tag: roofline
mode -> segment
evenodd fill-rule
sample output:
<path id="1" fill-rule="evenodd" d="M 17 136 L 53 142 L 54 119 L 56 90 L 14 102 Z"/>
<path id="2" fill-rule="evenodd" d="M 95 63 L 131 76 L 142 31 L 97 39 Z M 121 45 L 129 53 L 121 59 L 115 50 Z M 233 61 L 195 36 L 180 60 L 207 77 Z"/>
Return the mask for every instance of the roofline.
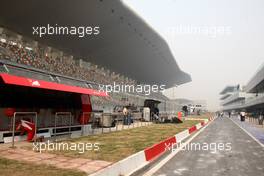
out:
<path id="1" fill-rule="evenodd" d="M 229 88 L 235 88 L 237 86 L 231 85 L 227 85 L 220 93 L 220 95 L 224 95 L 225 93 L 230 92 L 226 90 Z"/>
<path id="2" fill-rule="evenodd" d="M 262 64 L 251 78 L 248 82 L 245 87 L 245 91 L 249 93 L 256 93 L 256 90 L 254 90 L 263 80 L 264 82 L 264 61 Z"/>

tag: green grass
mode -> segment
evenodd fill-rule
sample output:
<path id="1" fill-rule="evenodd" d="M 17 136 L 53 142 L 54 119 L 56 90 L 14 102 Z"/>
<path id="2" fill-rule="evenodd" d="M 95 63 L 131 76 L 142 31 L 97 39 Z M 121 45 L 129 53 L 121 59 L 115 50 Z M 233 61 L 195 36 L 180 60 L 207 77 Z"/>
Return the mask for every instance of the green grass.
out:
<path id="1" fill-rule="evenodd" d="M 155 124 L 148 126 L 108 133 L 82 137 L 65 141 L 62 142 L 81 143 L 99 143 L 100 151 L 86 151 L 81 154 L 75 151 L 59 151 L 51 152 L 59 155 L 76 158 L 84 158 L 96 160 L 103 160 L 112 162 L 116 162 L 146 148 L 151 146 L 154 144 L 164 140 L 194 125 L 201 121 L 195 120 L 188 120 L 183 123 L 179 124 Z M 41 164 L 43 165 L 32 164 L 28 162 L 24 162 L 6 159 L 0 157 L 0 175 L 17 176 L 33 175 L 44 176 L 82 176 L 86 173 L 75 170 L 65 169 L 60 169 L 49 165 Z M 33 149 L 28 146 L 27 149 Z"/>
<path id="2" fill-rule="evenodd" d="M 0 158 L 0 175 L 7 176 L 30 176 L 28 175 L 35 176 L 60 176 L 81 176 L 88 175 L 83 172 L 81 172 L 70 170 L 59 169 L 51 166 L 45 165 L 40 165 L 32 164 L 24 162 L 17 161 L 8 159 Z"/>
<path id="3" fill-rule="evenodd" d="M 99 143 L 100 151 L 86 151 L 83 153 L 79 153 L 75 151 L 53 151 L 52 153 L 69 157 L 85 158 L 89 159 L 98 160 L 103 160 L 112 162 L 116 162 L 148 147 L 152 146 L 152 145 L 168 138 L 200 122 L 196 120 L 188 120 L 183 123 L 179 124 L 155 124 L 143 127 L 120 131 L 109 133 L 102 134 L 98 135 L 88 136 L 78 138 L 65 141 L 63 142 L 80 143 Z"/>

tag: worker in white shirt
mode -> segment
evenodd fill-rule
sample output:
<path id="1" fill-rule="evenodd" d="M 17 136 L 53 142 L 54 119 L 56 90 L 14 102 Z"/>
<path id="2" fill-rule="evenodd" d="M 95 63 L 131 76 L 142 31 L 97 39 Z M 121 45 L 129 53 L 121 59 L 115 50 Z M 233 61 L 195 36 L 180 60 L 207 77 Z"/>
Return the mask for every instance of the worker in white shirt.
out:
<path id="1" fill-rule="evenodd" d="M 240 119 L 241 121 L 245 121 L 245 117 L 246 115 L 245 111 L 241 111 L 240 114 Z"/>
<path id="2" fill-rule="evenodd" d="M 124 115 L 123 119 L 123 123 L 126 124 L 128 123 L 128 110 L 125 106 L 123 109 L 123 117 Z"/>

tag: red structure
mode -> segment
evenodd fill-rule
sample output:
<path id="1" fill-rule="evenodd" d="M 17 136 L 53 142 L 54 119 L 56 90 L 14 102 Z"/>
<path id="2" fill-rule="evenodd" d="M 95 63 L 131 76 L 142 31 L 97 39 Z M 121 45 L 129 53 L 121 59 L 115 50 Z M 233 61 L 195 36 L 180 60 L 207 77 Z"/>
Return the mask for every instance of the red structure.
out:
<path id="1" fill-rule="evenodd" d="M 23 135 L 26 131 L 27 133 L 27 141 L 29 141 L 29 142 L 33 140 L 35 136 L 35 129 L 36 127 L 34 123 L 28 121 L 22 120 L 21 119 L 21 123 L 17 126 L 16 130 L 21 130 L 20 136 L 21 135 Z"/>

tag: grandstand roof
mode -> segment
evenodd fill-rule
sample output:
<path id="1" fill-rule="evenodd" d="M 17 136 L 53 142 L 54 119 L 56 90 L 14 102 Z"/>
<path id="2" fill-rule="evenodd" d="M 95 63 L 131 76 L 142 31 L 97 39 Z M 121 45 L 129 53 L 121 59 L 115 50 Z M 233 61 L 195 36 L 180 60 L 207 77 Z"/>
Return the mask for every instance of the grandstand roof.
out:
<path id="1" fill-rule="evenodd" d="M 162 37 L 158 34 L 137 15 L 119 0 L 107 1 L 109 0 L 81 0 L 77 1 L 67 0 L 58 0 L 54 1 L 50 0 L 43 1 L 39 0 L 29 0 L 25 1 L 15 0 L 5 0 L 1 2 L 0 11 L 0 25 L 52 47 L 57 48 L 78 58 L 87 59 L 87 61 L 94 63 L 134 79 L 143 83 L 154 84 L 165 84 L 167 88 L 185 83 L 191 81 L 191 77 L 180 69 L 167 44 Z M 65 36 L 61 35 L 37 37 L 32 35 L 33 30 L 32 28 L 40 25 L 47 26 L 47 24 L 53 25 L 57 24 L 61 26 L 100 26 L 100 35 L 94 36 L 89 36 L 82 38 L 75 36 Z"/>
<path id="2" fill-rule="evenodd" d="M 220 95 L 223 95 L 230 92 L 233 92 L 237 86 L 226 86 L 220 93 Z"/>
<path id="3" fill-rule="evenodd" d="M 264 63 L 263 63 L 260 68 L 259 68 L 255 74 L 249 81 L 245 87 L 245 90 L 250 93 L 253 93 L 264 92 Z"/>
<path id="4" fill-rule="evenodd" d="M 40 80 L 32 79 L 20 76 L 17 76 L 5 73 L 0 73 L 0 77 L 3 81 L 5 84 L 19 86 L 29 87 L 34 88 L 38 88 L 52 90 L 61 91 L 66 92 L 83 94 L 99 96 L 107 96 L 109 95 L 105 92 L 100 92 L 100 91 L 88 88 L 84 88 L 80 87 L 67 85 L 58 83 L 50 82 L 42 80 Z"/>

